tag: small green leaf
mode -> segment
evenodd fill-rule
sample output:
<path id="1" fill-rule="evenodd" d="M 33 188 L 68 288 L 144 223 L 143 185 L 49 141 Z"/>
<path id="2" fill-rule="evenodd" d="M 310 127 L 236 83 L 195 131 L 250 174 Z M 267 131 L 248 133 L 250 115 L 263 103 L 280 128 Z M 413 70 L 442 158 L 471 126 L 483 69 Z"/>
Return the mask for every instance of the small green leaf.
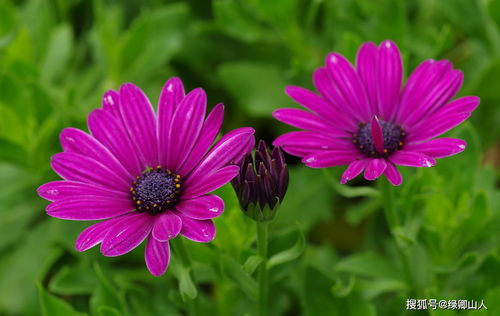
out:
<path id="1" fill-rule="evenodd" d="M 39 284 L 37 286 L 38 290 L 40 307 L 41 307 L 41 312 L 42 316 L 82 316 L 87 314 L 78 312 L 67 302 L 62 299 L 50 294 Z"/>
<path id="2" fill-rule="evenodd" d="M 256 299 L 257 295 L 257 283 L 254 278 L 253 278 L 243 270 L 242 266 L 234 259 L 228 255 L 222 254 L 221 257 L 224 271 L 226 271 L 230 278 L 232 278 L 241 288 L 246 294 L 246 295 L 252 299 Z"/>
<path id="3" fill-rule="evenodd" d="M 52 292 L 64 295 L 80 295 L 92 293 L 99 283 L 94 272 L 90 267 L 80 266 L 64 266 L 61 270 L 56 273 L 49 283 L 49 288 Z"/>
<path id="4" fill-rule="evenodd" d="M 275 266 L 297 259 L 304 251 L 305 247 L 305 239 L 303 231 L 299 228 L 299 236 L 295 244 L 290 248 L 274 255 L 268 260 L 267 264 L 267 268 L 270 269 Z"/>
<path id="5" fill-rule="evenodd" d="M 254 256 L 250 256 L 246 261 L 243 266 L 243 270 L 248 274 L 250 275 L 254 273 L 257 268 L 263 260 L 262 257 L 261 257 L 257 255 L 252 255 Z"/>
<path id="6" fill-rule="evenodd" d="M 124 303 L 123 294 L 117 290 L 113 284 L 109 281 L 99 265 L 96 263 L 94 267 L 99 283 L 97 287 L 94 291 L 90 300 L 91 309 L 93 313 L 99 315 L 100 313 L 100 309 L 105 306 L 110 308 L 115 309 L 120 312 L 124 310 Z"/>
<path id="7" fill-rule="evenodd" d="M 195 299 L 198 294 L 197 289 L 191 276 L 190 267 L 186 267 L 182 266 L 178 260 L 173 260 L 170 264 L 170 268 L 179 282 L 179 290 L 184 301 L 191 300 Z"/>
<path id="8" fill-rule="evenodd" d="M 332 286 L 331 291 L 334 296 L 339 297 L 345 297 L 349 295 L 353 289 L 355 284 L 356 278 L 355 276 L 351 275 L 350 276 L 347 283 L 348 284 L 346 284 L 339 279 L 338 278 L 334 286 Z"/>
<path id="9" fill-rule="evenodd" d="M 73 44 L 73 34 L 70 26 L 66 24 L 61 24 L 52 31 L 52 33 L 47 51 L 41 67 L 42 81 L 50 81 L 55 79 L 59 75 L 66 71 L 69 60 L 72 56 Z"/>

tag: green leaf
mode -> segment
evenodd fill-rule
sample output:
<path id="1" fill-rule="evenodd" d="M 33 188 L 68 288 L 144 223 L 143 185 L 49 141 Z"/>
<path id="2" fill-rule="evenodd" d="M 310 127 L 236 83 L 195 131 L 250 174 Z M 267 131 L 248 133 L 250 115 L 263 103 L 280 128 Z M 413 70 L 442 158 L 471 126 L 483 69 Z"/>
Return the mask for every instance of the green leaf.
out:
<path id="1" fill-rule="evenodd" d="M 191 276 L 191 268 L 182 266 L 178 260 L 173 260 L 170 264 L 170 268 L 179 282 L 179 289 L 181 296 L 185 302 L 188 300 L 192 300 L 196 298 L 198 294 L 197 289 Z"/>
<path id="2" fill-rule="evenodd" d="M 269 258 L 267 264 L 267 268 L 270 269 L 275 266 L 297 259 L 304 251 L 306 242 L 303 231 L 299 228 L 299 236 L 296 242 L 292 247 L 288 249 L 278 253 Z"/>
<path id="3" fill-rule="evenodd" d="M 261 257 L 257 255 L 252 255 L 254 256 L 250 256 L 243 265 L 243 267 L 242 267 L 245 272 L 250 275 L 254 273 L 257 268 L 261 263 L 263 261 L 262 257 Z"/>
<path id="4" fill-rule="evenodd" d="M 99 315 L 102 313 L 103 307 L 108 307 L 104 311 L 105 314 L 111 310 L 115 310 L 122 314 L 125 309 L 125 305 L 123 295 L 121 291 L 117 290 L 115 286 L 109 281 L 99 265 L 96 263 L 94 266 L 95 273 L 99 282 L 93 293 L 91 297 L 90 302 L 91 309 L 93 314 Z"/>
<path id="5" fill-rule="evenodd" d="M 350 256 L 338 262 L 335 267 L 336 271 L 346 272 L 361 276 L 399 279 L 400 276 L 397 269 L 391 261 L 372 252 L 363 252 L 365 253 L 355 254 Z"/>
<path id="6" fill-rule="evenodd" d="M 39 284 L 37 285 L 39 296 L 39 301 L 40 303 L 42 316 L 79 316 L 86 315 L 85 313 L 81 313 L 76 311 L 69 303 L 57 297 L 50 294 Z"/>
<path id="7" fill-rule="evenodd" d="M 286 84 L 284 77 L 283 71 L 272 64 L 267 64 L 251 62 L 229 62 L 221 65 L 218 70 L 218 74 L 224 86 L 233 97 L 238 101 L 238 105 L 248 113 L 254 116 L 258 116 L 269 117 L 274 110 L 280 108 L 293 105 L 291 101 L 285 94 L 284 91 Z"/>
<path id="8" fill-rule="evenodd" d="M 75 266 L 65 266 L 54 275 L 49 284 L 49 288 L 52 292 L 63 295 L 80 295 L 92 293 L 99 284 L 99 281 L 91 267 L 83 266 Z"/>
<path id="9" fill-rule="evenodd" d="M 62 74 L 62 73 L 67 71 L 69 59 L 72 57 L 73 43 L 73 34 L 70 25 L 62 24 L 55 28 L 52 32 L 48 48 L 41 66 L 42 81 L 51 81 Z"/>
<path id="10" fill-rule="evenodd" d="M 257 281 L 244 271 L 242 267 L 236 260 L 229 256 L 221 253 L 221 258 L 224 271 L 228 274 L 229 277 L 234 280 L 245 293 L 249 297 L 255 300 L 257 296 Z"/>

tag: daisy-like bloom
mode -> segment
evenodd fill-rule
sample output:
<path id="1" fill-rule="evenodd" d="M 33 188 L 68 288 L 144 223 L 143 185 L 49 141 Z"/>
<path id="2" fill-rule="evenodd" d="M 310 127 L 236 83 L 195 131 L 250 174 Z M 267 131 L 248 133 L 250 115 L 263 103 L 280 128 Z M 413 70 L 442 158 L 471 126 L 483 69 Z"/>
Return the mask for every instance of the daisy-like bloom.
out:
<path id="1" fill-rule="evenodd" d="M 378 46 L 370 42 L 363 44 L 357 54 L 355 67 L 344 57 L 337 53 L 330 53 L 326 59 L 326 66 L 318 68 L 313 75 L 313 81 L 319 95 L 300 87 L 288 86 L 285 92 L 296 102 L 309 111 L 290 108 L 276 110 L 273 114 L 276 119 L 305 131 L 296 131 L 279 136 L 272 144 L 282 147 L 286 152 L 303 158 L 302 162 L 311 168 L 323 168 L 342 165 L 349 165 L 342 176 L 341 183 L 345 183 L 363 172 L 366 180 L 373 180 L 384 174 L 393 185 L 401 185 L 402 177 L 396 166 L 429 167 L 436 165 L 435 159 L 454 155 L 464 150 L 466 146 L 465 140 L 450 138 L 435 138 L 465 121 L 479 104 L 479 98 L 474 96 L 461 97 L 452 101 L 464 81 L 462 72 L 453 68 L 448 60 L 427 60 L 420 64 L 409 77 L 405 85 L 402 84 L 403 70 L 400 52 L 395 44 L 387 39 Z"/>
<path id="2" fill-rule="evenodd" d="M 95 109 L 88 117 L 89 134 L 74 128 L 65 128 L 59 136 L 64 151 L 53 156 L 51 161 L 52 169 L 65 180 L 43 184 L 38 190 L 40 196 L 52 202 L 46 209 L 50 216 L 70 220 L 103 220 L 85 229 L 76 240 L 76 249 L 82 252 L 101 243 L 100 251 L 106 256 L 118 256 L 133 250 L 146 239 L 145 262 L 150 272 L 156 276 L 163 274 L 168 266 L 170 255 L 169 240 L 180 235 L 197 242 L 210 242 L 215 236 L 215 228 L 212 219 L 223 213 L 224 203 L 220 197 L 208 193 L 229 182 L 239 171 L 239 167 L 229 163 L 241 159 L 254 145 L 253 128 L 236 129 L 224 135 L 212 146 L 223 121 L 223 105 L 218 103 L 206 118 L 206 93 L 200 88 L 192 90 L 186 96 L 181 80 L 172 77 L 165 85 L 160 95 L 157 115 L 145 94 L 137 87 L 130 83 L 122 85 L 119 91 L 109 91 L 104 95 L 102 109 Z"/>

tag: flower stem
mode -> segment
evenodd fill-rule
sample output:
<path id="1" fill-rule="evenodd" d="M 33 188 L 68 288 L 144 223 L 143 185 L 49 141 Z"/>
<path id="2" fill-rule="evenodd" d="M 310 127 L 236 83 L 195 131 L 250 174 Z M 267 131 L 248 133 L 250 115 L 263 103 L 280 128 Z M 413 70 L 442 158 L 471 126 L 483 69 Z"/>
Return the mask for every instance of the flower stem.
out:
<path id="1" fill-rule="evenodd" d="M 394 204 L 394 194 L 392 185 L 388 181 L 384 179 L 379 180 L 382 202 L 385 216 L 392 235 L 402 263 L 404 271 L 406 275 L 407 281 L 411 289 L 413 289 L 414 282 L 410 267 L 408 249 L 405 248 L 398 239 L 397 233 L 401 226 L 401 223 Z"/>
<path id="2" fill-rule="evenodd" d="M 268 287 L 267 264 L 268 228 L 268 222 L 256 222 L 257 226 L 257 243 L 259 256 L 263 259 L 259 267 L 258 276 L 258 282 L 259 286 L 258 291 L 258 311 L 257 315 L 262 316 L 266 316 L 268 309 Z"/>

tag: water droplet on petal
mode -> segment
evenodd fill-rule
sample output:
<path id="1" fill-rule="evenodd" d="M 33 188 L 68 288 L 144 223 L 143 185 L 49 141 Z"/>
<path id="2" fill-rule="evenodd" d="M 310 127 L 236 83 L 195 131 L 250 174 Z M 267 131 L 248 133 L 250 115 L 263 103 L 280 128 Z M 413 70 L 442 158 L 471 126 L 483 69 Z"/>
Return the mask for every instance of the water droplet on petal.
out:
<path id="1" fill-rule="evenodd" d="M 208 210 L 215 213 L 219 212 L 219 208 L 215 207 L 211 208 Z"/>

